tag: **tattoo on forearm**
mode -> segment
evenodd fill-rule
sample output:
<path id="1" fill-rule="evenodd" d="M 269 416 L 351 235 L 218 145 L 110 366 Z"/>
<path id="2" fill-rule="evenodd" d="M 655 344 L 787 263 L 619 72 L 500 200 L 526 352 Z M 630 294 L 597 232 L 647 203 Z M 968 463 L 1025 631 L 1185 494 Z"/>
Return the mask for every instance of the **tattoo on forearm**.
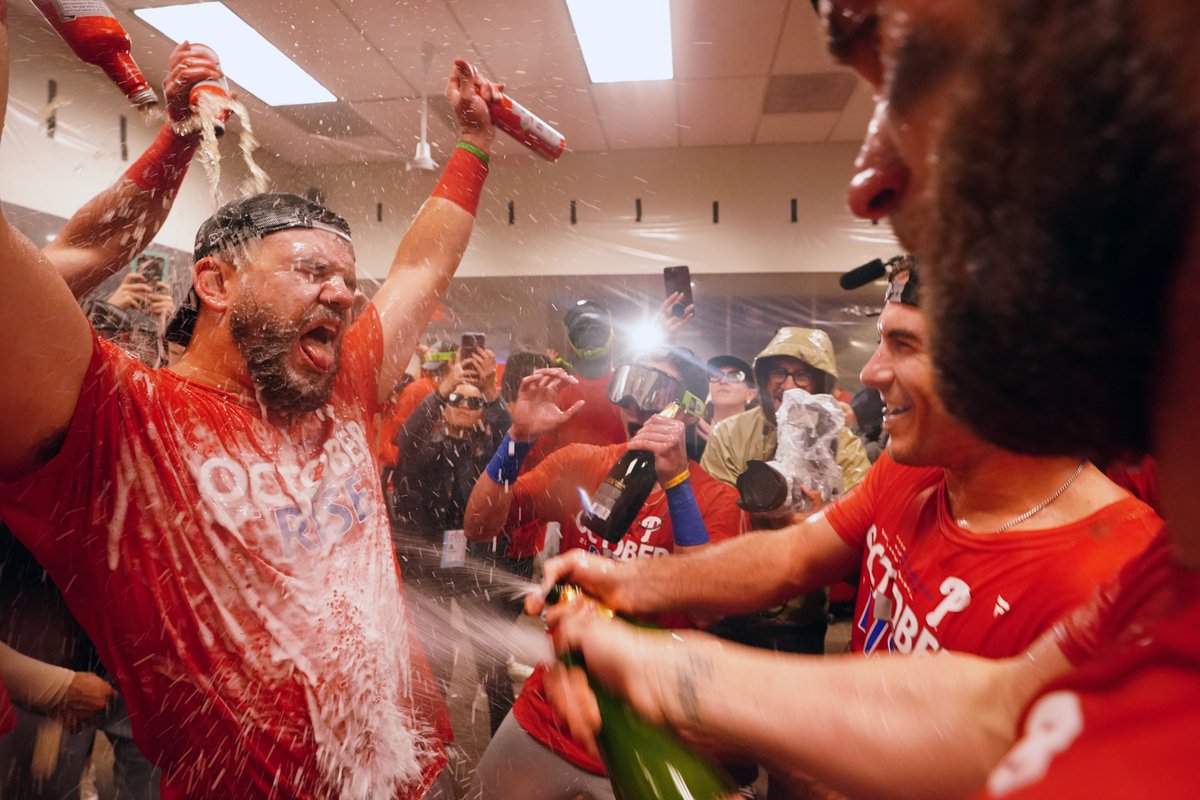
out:
<path id="1" fill-rule="evenodd" d="M 702 682 L 712 677 L 714 673 L 713 666 L 709 660 L 701 658 L 693 653 L 688 653 L 684 662 L 680 666 L 677 676 L 678 696 L 682 715 L 688 724 L 699 727 L 700 723 L 700 693 L 705 687 L 700 686 Z"/>

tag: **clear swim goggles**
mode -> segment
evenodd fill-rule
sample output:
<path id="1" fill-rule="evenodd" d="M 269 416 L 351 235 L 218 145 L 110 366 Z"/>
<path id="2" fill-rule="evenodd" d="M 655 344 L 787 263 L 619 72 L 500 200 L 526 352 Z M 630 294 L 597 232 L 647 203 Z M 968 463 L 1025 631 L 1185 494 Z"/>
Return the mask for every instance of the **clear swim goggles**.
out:
<path id="1" fill-rule="evenodd" d="M 687 390 L 682 381 L 663 371 L 639 364 L 625 364 L 617 367 L 609 383 L 608 396 L 613 403 L 624 407 L 635 406 L 643 412 L 660 412 L 671 403 L 678 403 L 684 412 L 695 417 L 703 416 L 705 405 L 703 400 Z"/>

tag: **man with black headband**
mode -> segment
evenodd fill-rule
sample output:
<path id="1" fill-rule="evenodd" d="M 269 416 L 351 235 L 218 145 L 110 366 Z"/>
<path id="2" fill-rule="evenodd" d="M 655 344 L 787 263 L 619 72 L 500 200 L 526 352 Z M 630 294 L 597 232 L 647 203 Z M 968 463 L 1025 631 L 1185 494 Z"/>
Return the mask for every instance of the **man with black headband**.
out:
<path id="1" fill-rule="evenodd" d="M 0 418 L 15 421 L 0 440 L 0 513 L 48 571 L 119 683 L 139 746 L 163 771 L 163 796 L 413 798 L 423 795 L 444 765 L 445 716 L 408 626 L 368 432 L 377 401 L 394 383 L 467 246 L 494 136 L 485 103 L 496 89 L 459 59 L 445 90 L 462 136 L 439 183 L 397 250 L 389 275 L 368 308 L 351 324 L 356 269 L 348 224 L 332 211 L 293 195 L 256 196 L 228 204 L 203 225 L 197 237 L 194 285 L 199 310 L 187 352 L 174 368 L 153 372 L 94 335 L 62 279 L 7 222 L 0 222 L 6 289 L 0 324 L 12 365 L 0 390 Z M 7 22 L 0 16 L 0 85 L 7 89 Z"/>
<path id="2" fill-rule="evenodd" d="M 857 572 L 858 592 L 852 623 L 851 650 L 867 655 L 925 653 L 949 650 L 997 659 L 1021 653 L 1150 543 L 1161 522 L 1150 509 L 1111 482 L 1094 466 L 1077 458 L 1028 456 L 1010 452 L 979 439 L 947 412 L 935 389 L 926 315 L 920 307 L 916 260 L 906 256 L 889 262 L 889 284 L 879 321 L 880 345 L 862 370 L 861 381 L 883 395 L 887 449 L 859 486 L 801 524 L 778 532 L 762 532 L 730 541 L 683 561 L 635 562 L 615 568 L 578 552 L 546 564 L 547 581 L 573 582 L 617 610 L 638 613 L 744 614 Z M 774 775 L 787 782 L 786 769 Z"/>
<path id="3" fill-rule="evenodd" d="M 709 543 L 738 535 L 742 529 L 736 491 L 708 476 L 694 459 L 696 452 L 685 443 L 703 411 L 708 372 L 690 351 L 671 346 L 641 355 L 634 363 L 618 365 L 609 383 L 607 400 L 616 404 L 630 436 L 627 443 L 603 447 L 581 444 L 568 444 L 522 475 L 521 466 L 534 441 L 577 414 L 582 400 L 563 412 L 555 401 L 561 389 L 577 380 L 560 369 L 540 369 L 522 382 L 516 402 L 511 405 L 513 425 L 472 493 L 465 518 L 466 535 L 484 542 L 535 519 L 559 522 L 562 534 L 561 550 L 601 553 L 605 561 L 656 560 L 674 553 L 703 551 Z M 530 797 L 612 797 L 602 764 L 579 742 L 572 739 L 546 699 L 543 684 L 545 668 L 540 666 L 528 681 L 510 713 L 497 732 L 477 768 L 475 784 L 483 800 L 523 800 Z M 584 507 L 615 463 L 631 448 L 653 452 L 658 483 L 622 538 L 614 544 L 585 528 L 580 520 Z M 685 416 L 674 420 L 657 414 L 672 403 L 679 404 Z"/>

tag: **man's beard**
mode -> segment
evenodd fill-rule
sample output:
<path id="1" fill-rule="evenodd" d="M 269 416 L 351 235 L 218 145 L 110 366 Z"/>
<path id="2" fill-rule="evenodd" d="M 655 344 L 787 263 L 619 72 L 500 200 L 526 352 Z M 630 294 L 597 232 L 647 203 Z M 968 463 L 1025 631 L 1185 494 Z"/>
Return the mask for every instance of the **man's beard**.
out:
<path id="1" fill-rule="evenodd" d="M 263 405 L 274 411 L 285 414 L 295 414 L 313 411 L 328 403 L 340 361 L 337 357 L 331 370 L 325 373 L 302 374 L 291 366 L 290 357 L 299 340 L 300 333 L 317 320 L 330 316 L 329 312 L 313 311 L 296 321 L 290 320 L 259 305 L 254 297 L 240 298 L 231 310 L 230 329 Z M 334 346 L 340 357 L 340 339 Z"/>
<path id="2" fill-rule="evenodd" d="M 1179 107 L 1192 102 L 1173 88 L 1169 61 L 1138 42 L 1133 5 L 1121 0 L 1012 0 L 979 5 L 995 20 L 965 79 L 941 149 L 932 219 L 921 252 L 942 395 L 951 412 L 994 443 L 1026 453 L 1101 456 L 1148 449 L 1155 373 L 1163 344 L 1167 291 L 1184 255 L 1195 206 L 1194 154 Z"/>

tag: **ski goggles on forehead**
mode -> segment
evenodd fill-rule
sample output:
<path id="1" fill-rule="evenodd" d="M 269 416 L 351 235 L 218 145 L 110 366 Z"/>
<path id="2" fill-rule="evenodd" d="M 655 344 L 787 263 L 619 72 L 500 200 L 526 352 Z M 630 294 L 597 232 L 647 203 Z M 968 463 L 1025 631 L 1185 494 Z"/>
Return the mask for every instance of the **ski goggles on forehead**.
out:
<path id="1" fill-rule="evenodd" d="M 704 413 L 704 401 L 687 390 L 682 381 L 666 373 L 651 367 L 635 364 L 617 366 L 609 383 L 608 397 L 613 403 L 627 408 L 632 405 L 644 412 L 660 412 L 672 403 L 678 403 L 685 413 L 698 417 Z"/>

